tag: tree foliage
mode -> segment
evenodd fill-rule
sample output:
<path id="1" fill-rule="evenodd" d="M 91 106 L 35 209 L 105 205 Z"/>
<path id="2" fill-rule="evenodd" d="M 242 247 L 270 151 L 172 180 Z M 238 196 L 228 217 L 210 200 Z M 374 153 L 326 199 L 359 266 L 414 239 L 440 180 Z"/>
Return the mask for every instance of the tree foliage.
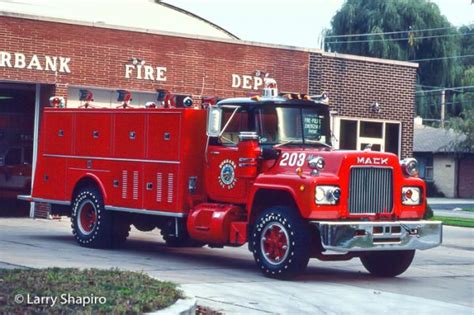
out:
<path id="1" fill-rule="evenodd" d="M 473 27 L 465 27 L 458 31 L 441 13 L 437 5 L 426 0 L 347 0 L 333 18 L 331 24 L 332 28 L 326 32 L 325 49 L 337 52 L 399 60 L 403 61 L 457 56 L 463 53 L 468 54 L 474 54 L 474 36 L 469 34 L 474 32 Z M 442 87 L 448 87 L 459 86 L 463 77 L 463 67 L 467 67 L 458 58 L 447 58 L 420 62 L 418 77 L 419 91 L 427 86 Z M 419 93 L 417 100 L 417 113 L 426 118 L 439 118 L 439 109 L 440 99 L 439 94 L 429 93 Z M 454 94 L 448 94 L 447 99 L 449 105 L 453 105 L 459 102 Z M 448 114 L 455 115 L 464 110 L 452 106 L 448 106 Z M 370 36 L 365 35 L 346 37 L 330 37 L 336 35 L 363 34 L 376 33 Z M 467 59 L 463 61 L 472 64 L 472 59 Z"/>

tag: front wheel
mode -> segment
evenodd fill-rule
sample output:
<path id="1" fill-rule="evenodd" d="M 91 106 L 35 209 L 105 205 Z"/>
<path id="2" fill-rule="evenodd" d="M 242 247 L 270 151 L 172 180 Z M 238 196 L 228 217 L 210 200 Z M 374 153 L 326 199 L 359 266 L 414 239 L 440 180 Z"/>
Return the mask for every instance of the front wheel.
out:
<path id="1" fill-rule="evenodd" d="M 415 250 L 408 250 L 404 251 L 384 251 L 368 252 L 361 256 L 360 259 L 365 268 L 372 274 L 379 277 L 394 277 L 401 274 L 407 270 L 411 264 L 414 258 Z"/>
<path id="2" fill-rule="evenodd" d="M 308 265 L 310 254 L 310 244 L 311 240 L 309 227 L 299 216 L 296 209 L 282 206 L 277 206 L 265 210 L 256 220 L 251 237 L 254 258 L 257 264 L 266 276 L 277 278 L 288 278 L 303 272 Z"/>

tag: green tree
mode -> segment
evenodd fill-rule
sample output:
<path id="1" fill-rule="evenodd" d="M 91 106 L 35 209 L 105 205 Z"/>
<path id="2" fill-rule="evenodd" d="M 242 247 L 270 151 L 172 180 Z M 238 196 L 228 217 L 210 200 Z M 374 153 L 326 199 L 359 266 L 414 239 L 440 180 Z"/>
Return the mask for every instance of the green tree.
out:
<path id="1" fill-rule="evenodd" d="M 461 39 L 461 55 L 466 56 L 470 55 L 474 55 L 474 24 L 471 24 L 471 25 L 459 27 L 459 31 L 462 36 Z M 470 68 L 468 67 L 474 66 L 474 56 L 470 57 L 462 58 L 462 62 L 465 69 Z"/>
<path id="2" fill-rule="evenodd" d="M 452 128 L 460 134 L 460 137 L 452 144 L 458 152 L 463 153 L 474 153 L 474 106 L 470 106 L 464 110 L 458 117 L 451 119 L 450 124 L 451 128 Z"/>
<path id="3" fill-rule="evenodd" d="M 325 48 L 330 51 L 406 61 L 431 58 L 439 58 L 458 55 L 461 51 L 460 44 L 461 37 L 458 32 L 441 13 L 437 5 L 425 0 L 347 0 L 333 18 L 331 24 L 331 28 L 326 34 Z M 418 85 L 423 86 L 431 86 L 452 87 L 459 83 L 462 70 L 461 64 L 457 58 L 421 61 L 418 73 Z M 421 114 L 426 118 L 439 118 L 439 94 L 427 93 L 428 97 L 417 97 L 417 113 Z M 376 35 L 369 36 L 365 35 L 346 37 L 333 37 L 339 35 L 362 34 L 376 33 Z M 448 95 L 447 102 L 452 102 L 452 96 Z"/>

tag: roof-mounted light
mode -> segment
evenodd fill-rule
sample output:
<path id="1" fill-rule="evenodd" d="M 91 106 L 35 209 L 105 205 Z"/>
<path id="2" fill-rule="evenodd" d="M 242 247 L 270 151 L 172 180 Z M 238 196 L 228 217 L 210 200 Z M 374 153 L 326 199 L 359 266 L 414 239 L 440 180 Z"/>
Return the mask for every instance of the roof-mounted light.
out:
<path id="1" fill-rule="evenodd" d="M 65 106 L 65 99 L 62 97 L 56 96 L 54 96 L 49 98 L 50 106 L 56 108 L 64 108 Z"/>
<path id="2" fill-rule="evenodd" d="M 265 88 L 264 86 L 263 93 L 263 97 L 273 98 L 278 96 L 278 92 L 277 83 L 275 79 L 266 77 L 264 79 Z"/>

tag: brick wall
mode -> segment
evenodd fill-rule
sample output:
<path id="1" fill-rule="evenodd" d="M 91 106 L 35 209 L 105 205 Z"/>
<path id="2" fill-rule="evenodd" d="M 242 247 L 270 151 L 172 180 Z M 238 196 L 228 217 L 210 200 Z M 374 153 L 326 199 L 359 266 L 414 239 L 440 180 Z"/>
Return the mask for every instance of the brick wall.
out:
<path id="1" fill-rule="evenodd" d="M 401 121 L 402 131 L 401 157 L 411 156 L 413 143 L 414 87 L 416 76 L 416 67 L 378 60 L 356 60 L 347 56 L 341 57 L 295 49 L 270 47 L 238 43 L 180 37 L 141 32 L 27 19 L 14 17 L 0 16 L 0 51 L 24 53 L 29 59 L 35 53 L 43 63 L 45 55 L 71 58 L 69 65 L 71 73 L 57 73 L 26 69 L 0 67 L 0 80 L 5 81 L 35 82 L 52 84 L 54 94 L 67 97 L 68 86 L 107 88 L 152 92 L 159 88 L 167 89 L 175 93 L 227 97 L 242 96 L 255 91 L 232 87 L 232 74 L 251 75 L 257 70 L 268 72 L 277 80 L 280 91 L 319 93 L 326 90 L 329 94 L 331 106 L 341 116 Z M 133 57 L 145 60 L 146 65 L 167 68 L 166 81 L 139 80 L 135 77 L 125 78 L 125 67 Z M 382 106 L 382 113 L 370 113 L 369 105 L 376 101 Z"/>
<path id="2" fill-rule="evenodd" d="M 222 42 L 111 29 L 0 16 L 0 51 L 24 53 L 27 57 L 36 54 L 42 59 L 44 55 L 69 57 L 71 74 L 55 73 L 26 69 L 20 69 L 0 67 L 0 80 L 39 82 L 55 84 L 58 95 L 66 93 L 68 85 L 87 86 L 145 91 L 154 91 L 158 88 L 164 88 L 179 93 L 228 97 L 246 95 L 250 90 L 232 88 L 232 74 L 251 75 L 257 70 L 270 73 L 277 81 L 281 89 L 287 91 L 307 91 L 308 53 L 300 50 L 280 49 Z M 125 78 L 125 64 L 133 57 L 145 60 L 146 64 L 155 67 L 167 67 L 166 82 Z"/>
<path id="3" fill-rule="evenodd" d="M 329 95 L 331 109 L 337 111 L 337 115 L 342 116 L 387 120 L 401 121 L 402 132 L 401 147 L 401 158 L 412 156 L 413 140 L 413 126 L 415 99 L 416 67 L 397 64 L 374 62 L 360 58 L 360 60 L 336 57 L 315 53 L 310 54 L 309 94 L 318 94 L 325 90 Z M 370 110 L 370 105 L 376 102 L 381 106 L 381 113 L 375 113 Z"/>

